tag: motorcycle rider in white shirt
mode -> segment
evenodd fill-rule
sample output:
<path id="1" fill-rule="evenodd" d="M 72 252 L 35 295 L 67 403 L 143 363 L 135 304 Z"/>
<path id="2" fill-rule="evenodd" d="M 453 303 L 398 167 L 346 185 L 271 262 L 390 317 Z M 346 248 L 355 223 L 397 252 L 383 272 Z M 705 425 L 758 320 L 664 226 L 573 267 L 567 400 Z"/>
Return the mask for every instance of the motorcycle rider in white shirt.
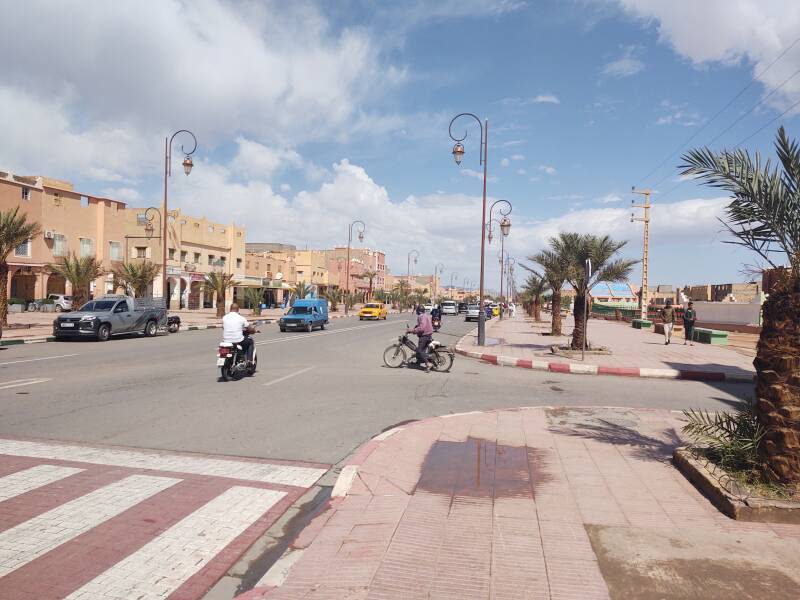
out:
<path id="1" fill-rule="evenodd" d="M 239 314 L 239 307 L 237 303 L 233 302 L 230 306 L 229 311 L 222 319 L 223 331 L 223 341 L 240 345 L 245 352 L 246 358 L 248 364 L 252 363 L 252 355 L 253 341 L 250 337 L 245 335 L 245 331 L 250 325 L 248 321 Z"/>

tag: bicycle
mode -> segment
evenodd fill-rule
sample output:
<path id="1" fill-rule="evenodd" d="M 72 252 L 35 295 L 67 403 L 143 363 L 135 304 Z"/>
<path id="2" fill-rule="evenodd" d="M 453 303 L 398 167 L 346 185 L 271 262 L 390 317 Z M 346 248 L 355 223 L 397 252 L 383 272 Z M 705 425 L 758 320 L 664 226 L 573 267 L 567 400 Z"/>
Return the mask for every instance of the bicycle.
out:
<path id="1" fill-rule="evenodd" d="M 386 366 L 390 368 L 397 368 L 411 364 L 416 364 L 416 359 L 417 345 L 409 338 L 409 334 L 407 333 L 398 337 L 398 341 L 386 348 L 383 355 L 383 359 Z M 433 340 L 428 347 L 428 353 L 432 370 L 440 372 L 449 372 L 454 362 L 454 352 L 437 341 Z M 411 356 L 408 356 L 407 348 L 411 352 Z"/>

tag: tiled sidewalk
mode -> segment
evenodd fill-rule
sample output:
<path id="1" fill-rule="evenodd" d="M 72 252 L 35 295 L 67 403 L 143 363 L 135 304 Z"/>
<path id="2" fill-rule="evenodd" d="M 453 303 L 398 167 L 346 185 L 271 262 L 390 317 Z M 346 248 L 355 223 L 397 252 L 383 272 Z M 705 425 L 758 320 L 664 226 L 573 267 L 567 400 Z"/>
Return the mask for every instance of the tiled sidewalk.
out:
<path id="1" fill-rule="evenodd" d="M 566 335 L 556 338 L 541 334 L 550 332 L 549 316 L 547 322 L 534 323 L 529 318 L 518 315 L 513 319 L 495 319 L 487 323 L 487 346 L 478 346 L 475 332 L 462 339 L 460 346 L 479 352 L 535 361 L 552 361 L 562 363 L 596 365 L 603 367 L 649 369 L 664 369 L 700 372 L 719 372 L 742 378 L 752 377 L 755 372 L 751 358 L 726 347 L 697 343 L 693 346 L 683 344 L 682 334 L 675 334 L 670 345 L 665 345 L 663 336 L 650 331 L 634 329 L 627 323 L 593 319 L 588 322 L 589 339 L 592 344 L 607 347 L 612 351 L 612 355 L 597 355 L 587 354 L 584 361 L 550 354 L 550 346 L 554 344 L 568 344 L 570 338 Z M 573 320 L 571 316 L 564 319 L 563 332 L 570 335 L 573 327 Z"/>
<path id="2" fill-rule="evenodd" d="M 278 587 L 260 586 L 242 596 L 242 600 L 315 599 L 476 599 L 725 598 L 794 598 L 800 579 L 800 527 L 734 522 L 716 511 L 669 462 L 681 424 L 675 412 L 615 409 L 532 408 L 445 416 L 411 424 L 370 441 L 358 454 L 359 467 L 346 466 L 341 479 L 356 472 L 346 496 L 338 498 L 295 540 L 283 562 L 293 563 L 283 584 L 271 572 L 262 580 Z"/>

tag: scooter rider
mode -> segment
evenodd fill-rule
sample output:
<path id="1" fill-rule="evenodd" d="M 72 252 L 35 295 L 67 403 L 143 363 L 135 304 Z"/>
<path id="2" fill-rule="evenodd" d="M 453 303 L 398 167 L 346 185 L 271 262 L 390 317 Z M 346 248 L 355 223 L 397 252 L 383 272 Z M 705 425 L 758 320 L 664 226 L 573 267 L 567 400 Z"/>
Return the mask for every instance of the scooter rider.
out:
<path id="1" fill-rule="evenodd" d="M 230 306 L 229 311 L 222 319 L 223 331 L 223 341 L 240 345 L 245 353 L 248 366 L 252 361 L 253 340 L 248 336 L 244 335 L 246 329 L 250 327 L 249 322 L 239 314 L 239 305 L 234 301 Z"/>
<path id="2" fill-rule="evenodd" d="M 426 373 L 430 371 L 430 366 L 428 362 L 428 354 L 427 349 L 432 340 L 433 328 L 430 315 L 425 312 L 424 306 L 418 306 L 416 311 L 417 313 L 417 323 L 415 327 L 408 332 L 418 335 L 418 344 L 416 353 L 418 366 L 425 369 Z"/>
<path id="3" fill-rule="evenodd" d="M 441 305 L 435 305 L 432 309 L 430 313 L 432 324 L 435 331 L 439 331 L 438 330 L 441 326 L 443 314 L 441 309 Z"/>

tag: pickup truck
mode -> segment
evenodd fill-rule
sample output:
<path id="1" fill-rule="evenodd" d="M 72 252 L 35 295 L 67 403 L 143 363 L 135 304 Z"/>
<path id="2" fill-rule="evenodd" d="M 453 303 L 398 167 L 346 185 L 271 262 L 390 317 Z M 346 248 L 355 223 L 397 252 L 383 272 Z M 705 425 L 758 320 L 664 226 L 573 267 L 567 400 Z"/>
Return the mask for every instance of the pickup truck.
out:
<path id="1" fill-rule="evenodd" d="M 135 299 L 129 296 L 109 295 L 87 302 L 78 311 L 59 316 L 53 323 L 53 334 L 56 339 L 83 337 L 93 338 L 99 341 L 106 341 L 113 335 L 140 333 L 150 337 L 155 336 L 159 328 L 167 326 L 167 312 L 162 300 L 156 299 Z"/>

